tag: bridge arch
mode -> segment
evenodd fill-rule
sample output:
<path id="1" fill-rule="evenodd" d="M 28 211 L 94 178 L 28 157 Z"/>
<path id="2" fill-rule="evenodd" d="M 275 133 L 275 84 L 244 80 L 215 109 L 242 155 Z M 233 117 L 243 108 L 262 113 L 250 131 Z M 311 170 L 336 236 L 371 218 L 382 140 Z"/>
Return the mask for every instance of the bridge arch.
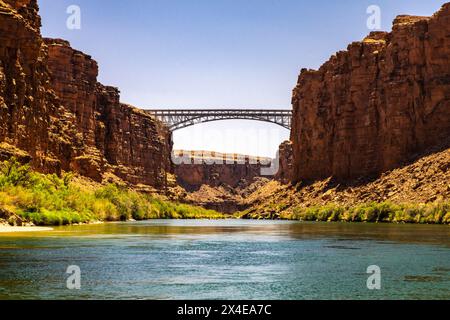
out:
<path id="1" fill-rule="evenodd" d="M 259 109 L 202 109 L 193 110 L 184 109 L 168 109 L 164 110 L 145 110 L 147 112 L 168 125 L 171 131 L 174 131 L 192 126 L 197 124 L 225 120 L 252 120 L 272 123 L 283 127 L 290 130 L 291 128 L 292 111 L 283 109 Z"/>

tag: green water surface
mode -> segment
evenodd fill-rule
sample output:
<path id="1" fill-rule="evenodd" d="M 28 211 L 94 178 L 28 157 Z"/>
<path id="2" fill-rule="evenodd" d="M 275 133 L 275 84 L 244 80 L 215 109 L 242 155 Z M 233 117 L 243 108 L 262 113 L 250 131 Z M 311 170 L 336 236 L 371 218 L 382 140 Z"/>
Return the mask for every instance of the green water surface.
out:
<path id="1" fill-rule="evenodd" d="M 450 226 L 374 224 L 314 223 L 228 220 L 218 221 L 154 220 L 154 221 L 63 227 L 47 232 L 0 235 L 0 299 L 259 299 L 450 299 Z M 68 265 L 78 265 L 81 271 L 81 290 L 69 290 L 66 285 Z M 381 270 L 381 290 L 368 290 L 366 283 L 369 276 L 366 272 L 369 265 L 378 265 Z"/>

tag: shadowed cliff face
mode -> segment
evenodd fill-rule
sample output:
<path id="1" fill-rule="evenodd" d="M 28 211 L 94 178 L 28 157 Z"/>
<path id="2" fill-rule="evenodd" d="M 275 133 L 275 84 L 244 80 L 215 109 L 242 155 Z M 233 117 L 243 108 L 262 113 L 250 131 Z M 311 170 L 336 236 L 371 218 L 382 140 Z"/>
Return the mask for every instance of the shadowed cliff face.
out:
<path id="1" fill-rule="evenodd" d="M 392 33 L 374 32 L 361 42 L 352 43 L 346 51 L 338 52 L 317 71 L 303 69 L 293 94 L 293 125 L 291 136 L 293 143 L 294 167 L 293 181 L 315 180 L 332 176 L 341 179 L 378 174 L 397 167 L 411 156 L 439 143 L 442 139 L 450 135 L 450 4 L 446 4 L 432 18 L 400 16 L 394 21 Z"/>
<path id="2" fill-rule="evenodd" d="M 293 159 L 293 146 L 291 141 L 285 141 L 280 145 L 278 153 L 279 157 L 279 169 L 274 178 L 282 183 L 287 184 L 291 182 L 293 177 L 293 164 L 294 166 Z"/>
<path id="3" fill-rule="evenodd" d="M 119 103 L 119 92 L 116 88 L 104 86 L 97 82 L 98 67 L 96 62 L 89 56 L 71 48 L 68 42 L 63 40 L 47 39 L 43 40 L 40 34 L 40 20 L 36 0 L 9 1 L 0 1 L 0 155 L 4 158 L 15 155 L 23 159 L 30 159 L 34 168 L 44 172 L 56 172 L 72 170 L 98 181 L 118 178 L 132 184 L 146 184 L 160 189 L 165 186 L 167 172 L 171 172 L 170 153 L 172 145 L 170 132 L 163 124 L 141 111 L 131 106 Z"/>

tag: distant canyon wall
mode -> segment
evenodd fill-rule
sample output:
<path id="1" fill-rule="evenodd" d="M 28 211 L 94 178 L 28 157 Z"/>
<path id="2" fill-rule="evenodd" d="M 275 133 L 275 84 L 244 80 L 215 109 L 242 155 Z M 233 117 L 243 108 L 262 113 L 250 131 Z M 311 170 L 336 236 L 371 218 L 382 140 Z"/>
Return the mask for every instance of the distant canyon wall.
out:
<path id="1" fill-rule="evenodd" d="M 170 156 L 172 146 L 171 133 L 163 124 L 142 111 L 131 106 L 120 103 L 119 92 L 116 88 L 105 86 L 97 82 L 98 65 L 90 56 L 71 48 L 67 41 L 56 39 L 42 39 L 40 32 L 40 19 L 36 0 L 15 1 L 9 0 L 0 3 L 0 156 L 4 158 L 13 155 L 30 159 L 33 167 L 43 172 L 56 172 L 72 170 L 98 181 L 117 178 L 132 184 L 145 184 L 160 189 L 165 186 L 167 173 L 172 171 Z"/>
<path id="2" fill-rule="evenodd" d="M 183 157 L 183 163 L 174 165 L 174 171 L 177 178 L 177 183 L 188 191 L 198 191 L 204 184 L 213 187 L 218 187 L 223 186 L 242 189 L 253 183 L 257 177 L 262 177 L 261 169 L 270 166 L 271 158 L 263 158 L 232 154 L 225 154 L 216 152 L 196 151 L 179 151 L 175 150 L 174 155 L 180 159 Z"/>
<path id="3" fill-rule="evenodd" d="M 318 70 L 302 70 L 293 93 L 293 125 L 291 135 L 294 163 L 292 181 L 314 180 L 333 176 L 341 180 L 361 176 L 375 175 L 399 166 L 411 156 L 439 143 L 450 136 L 450 4 L 446 3 L 433 17 L 399 16 L 394 22 L 392 32 L 373 32 L 361 42 L 351 43 L 346 51 L 338 52 Z"/>

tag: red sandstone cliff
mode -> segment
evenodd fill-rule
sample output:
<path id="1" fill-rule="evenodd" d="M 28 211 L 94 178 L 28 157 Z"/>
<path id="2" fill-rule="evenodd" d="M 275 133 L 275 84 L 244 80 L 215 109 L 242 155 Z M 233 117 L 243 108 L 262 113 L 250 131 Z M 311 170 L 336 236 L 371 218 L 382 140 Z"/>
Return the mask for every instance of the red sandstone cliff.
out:
<path id="1" fill-rule="evenodd" d="M 78 133 L 82 142 L 79 155 L 73 159 L 72 169 L 96 180 L 101 180 L 104 172 L 111 172 L 120 178 L 133 184 L 143 184 L 155 186 L 159 188 L 165 187 L 165 173 L 171 171 L 170 155 L 172 144 L 170 131 L 161 123 L 139 109 L 120 103 L 119 91 L 115 88 L 105 86 L 97 82 L 98 68 L 97 63 L 89 56 L 79 51 L 72 49 L 67 41 L 56 39 L 45 39 L 48 49 L 48 65 L 51 77 L 51 85 L 64 106 L 70 110 L 75 116 Z"/>
<path id="2" fill-rule="evenodd" d="M 180 155 L 186 158 L 183 164 L 174 165 L 174 170 L 177 177 L 177 182 L 188 191 L 198 191 L 204 184 L 213 187 L 238 188 L 242 189 L 247 187 L 256 181 L 256 178 L 261 177 L 261 168 L 270 166 L 270 162 L 272 159 L 233 154 L 224 154 L 216 152 L 193 151 L 189 152 L 175 151 L 175 157 Z"/>
<path id="3" fill-rule="evenodd" d="M 293 124 L 291 136 L 294 154 L 294 181 L 325 178 L 331 176 L 341 179 L 377 174 L 399 166 L 410 157 L 450 136 L 450 3 L 446 3 L 432 18 L 400 16 L 395 20 L 392 33 L 374 32 L 361 42 L 352 43 L 346 51 L 338 52 L 317 71 L 303 69 L 293 93 Z"/>
<path id="4" fill-rule="evenodd" d="M 279 181 L 285 184 L 290 183 L 293 178 L 293 167 L 294 163 L 293 154 L 293 145 L 291 141 L 285 141 L 280 145 L 278 153 L 279 165 L 278 171 L 274 178 Z"/>
<path id="5" fill-rule="evenodd" d="M 72 115 L 65 110 L 58 102 L 55 95 L 48 87 L 49 78 L 46 65 L 47 51 L 40 35 L 40 18 L 38 14 L 38 8 L 35 0 L 24 1 L 9 1 L 0 1 L 0 148 L 2 157 L 8 157 L 14 155 L 31 160 L 33 167 L 42 171 L 58 172 L 63 167 L 67 167 L 72 155 L 74 128 L 72 124 Z"/>
<path id="6" fill-rule="evenodd" d="M 127 182 L 134 184 L 145 184 L 161 189 L 165 184 L 167 172 L 171 171 L 170 152 L 172 144 L 170 131 L 161 123 L 142 111 L 119 102 L 119 91 L 115 88 L 107 87 L 97 82 L 98 65 L 91 57 L 71 48 L 68 42 L 62 40 L 42 39 L 40 32 L 40 21 L 36 0 L 6 1 L 0 0 L 0 156 L 4 158 L 14 155 L 31 160 L 33 167 L 38 170 L 46 172 L 74 171 L 99 181 L 114 175 Z"/>

